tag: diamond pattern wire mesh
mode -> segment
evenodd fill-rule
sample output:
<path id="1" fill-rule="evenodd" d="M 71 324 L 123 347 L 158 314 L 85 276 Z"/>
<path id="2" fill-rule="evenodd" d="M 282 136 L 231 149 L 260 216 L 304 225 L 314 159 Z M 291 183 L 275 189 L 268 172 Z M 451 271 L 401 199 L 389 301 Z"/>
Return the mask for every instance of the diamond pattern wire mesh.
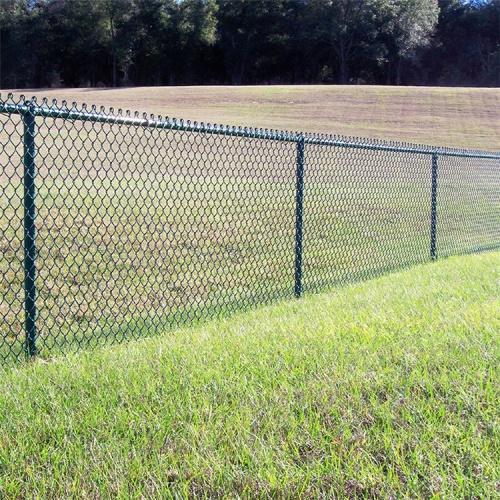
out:
<path id="1" fill-rule="evenodd" d="M 360 279 L 429 259 L 431 194 L 431 165 L 429 155 L 396 151 L 351 149 L 346 147 L 312 146 L 306 152 L 305 200 L 307 200 L 304 217 L 306 222 L 304 238 L 304 261 L 305 291 L 318 291 L 327 286 Z"/>
<path id="2" fill-rule="evenodd" d="M 0 299 L 1 330 L 0 347 L 0 353 L 4 359 L 10 355 L 19 356 L 23 353 L 25 316 L 24 311 L 24 285 L 23 218 L 23 149 L 22 144 L 24 127 L 20 116 L 14 115 L 1 115 L 0 128 L 1 143 L 0 156 L 1 165 L 0 176 L 0 267 L 2 275 Z"/>
<path id="3" fill-rule="evenodd" d="M 439 243 L 439 256 L 444 257 L 464 253 L 470 253 L 499 248 L 500 230 L 500 175 L 499 158 L 442 157 L 439 161 L 439 176 L 437 196 L 438 201 L 437 212 Z"/>
<path id="4" fill-rule="evenodd" d="M 20 359 L 30 349 L 26 300 L 30 286 L 25 276 L 29 203 L 25 190 L 26 167 L 34 153 L 27 148 L 27 122 L 34 116 L 35 221 L 36 245 L 36 352 L 48 357 L 64 350 L 111 343 L 152 334 L 206 317 L 222 314 L 356 280 L 442 256 L 500 248 L 500 154 L 427 148 L 417 146 L 185 123 L 92 108 L 12 100 L 0 101 L 0 266 L 2 270 L 0 360 Z"/>

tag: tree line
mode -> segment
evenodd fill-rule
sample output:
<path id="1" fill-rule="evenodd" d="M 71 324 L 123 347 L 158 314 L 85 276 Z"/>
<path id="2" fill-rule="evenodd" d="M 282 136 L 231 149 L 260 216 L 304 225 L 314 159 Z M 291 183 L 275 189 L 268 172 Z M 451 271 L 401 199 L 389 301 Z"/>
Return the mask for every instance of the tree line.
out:
<path id="1" fill-rule="evenodd" d="M 134 0 L 1 0 L 0 5 L 0 88 L 183 85 L 208 84 L 339 83 L 500 86 L 500 0 Z"/>

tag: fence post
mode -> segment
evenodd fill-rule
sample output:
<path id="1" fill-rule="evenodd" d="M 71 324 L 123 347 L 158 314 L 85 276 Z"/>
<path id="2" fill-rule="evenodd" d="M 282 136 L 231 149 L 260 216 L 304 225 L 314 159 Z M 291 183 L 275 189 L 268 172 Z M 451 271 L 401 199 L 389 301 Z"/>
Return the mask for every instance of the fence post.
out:
<path id="1" fill-rule="evenodd" d="M 433 261 L 437 259 L 436 243 L 437 233 L 436 234 L 437 226 L 436 228 L 437 220 L 437 189 L 438 167 L 438 153 L 434 152 L 432 155 L 432 177 L 431 200 L 431 233 L 430 252 L 430 256 Z"/>
<path id="2" fill-rule="evenodd" d="M 302 249 L 303 227 L 303 199 L 304 177 L 304 160 L 305 140 L 303 135 L 299 135 L 297 142 L 297 158 L 296 181 L 296 210 L 295 233 L 295 298 L 301 298 L 303 289 L 302 284 Z"/>
<path id="3" fill-rule="evenodd" d="M 30 105 L 28 111 L 23 114 L 24 134 L 23 138 L 24 146 L 24 155 L 23 159 L 24 167 L 24 256 L 25 288 L 25 318 L 26 340 L 25 350 L 28 356 L 33 356 L 37 353 L 36 340 L 37 335 L 36 328 L 36 286 L 35 282 L 36 276 L 35 213 L 35 123 L 34 106 Z"/>

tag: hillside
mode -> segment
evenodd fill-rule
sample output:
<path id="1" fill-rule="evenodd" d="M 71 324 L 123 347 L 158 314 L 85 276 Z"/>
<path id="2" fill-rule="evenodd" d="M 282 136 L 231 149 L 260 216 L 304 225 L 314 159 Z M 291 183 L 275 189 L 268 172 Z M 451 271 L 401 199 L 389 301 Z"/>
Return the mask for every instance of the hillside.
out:
<path id="1" fill-rule="evenodd" d="M 166 87 L 103 89 L 42 89 L 13 92 L 16 100 L 22 94 L 72 102 L 127 109 L 159 115 L 205 122 L 373 138 L 461 148 L 500 150 L 500 122 L 497 115 L 500 105 L 500 89 L 363 86 L 257 86 L 252 87 Z M 9 91 L 2 91 L 2 97 L 6 97 Z"/>

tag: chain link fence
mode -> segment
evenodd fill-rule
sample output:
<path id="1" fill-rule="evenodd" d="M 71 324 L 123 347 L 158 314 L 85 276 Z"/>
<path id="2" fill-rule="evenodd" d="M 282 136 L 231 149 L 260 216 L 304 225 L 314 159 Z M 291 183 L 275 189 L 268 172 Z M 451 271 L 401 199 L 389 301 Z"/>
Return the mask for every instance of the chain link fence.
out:
<path id="1" fill-rule="evenodd" d="M 48 358 L 65 350 L 118 342 L 164 331 L 175 326 L 285 298 L 295 297 L 440 257 L 500 248 L 500 153 L 466 151 L 345 138 L 199 124 L 91 107 L 24 100 L 15 103 L 11 95 L 0 103 L 0 265 L 2 273 L 0 300 L 0 359 L 4 362 L 38 354 Z"/>

